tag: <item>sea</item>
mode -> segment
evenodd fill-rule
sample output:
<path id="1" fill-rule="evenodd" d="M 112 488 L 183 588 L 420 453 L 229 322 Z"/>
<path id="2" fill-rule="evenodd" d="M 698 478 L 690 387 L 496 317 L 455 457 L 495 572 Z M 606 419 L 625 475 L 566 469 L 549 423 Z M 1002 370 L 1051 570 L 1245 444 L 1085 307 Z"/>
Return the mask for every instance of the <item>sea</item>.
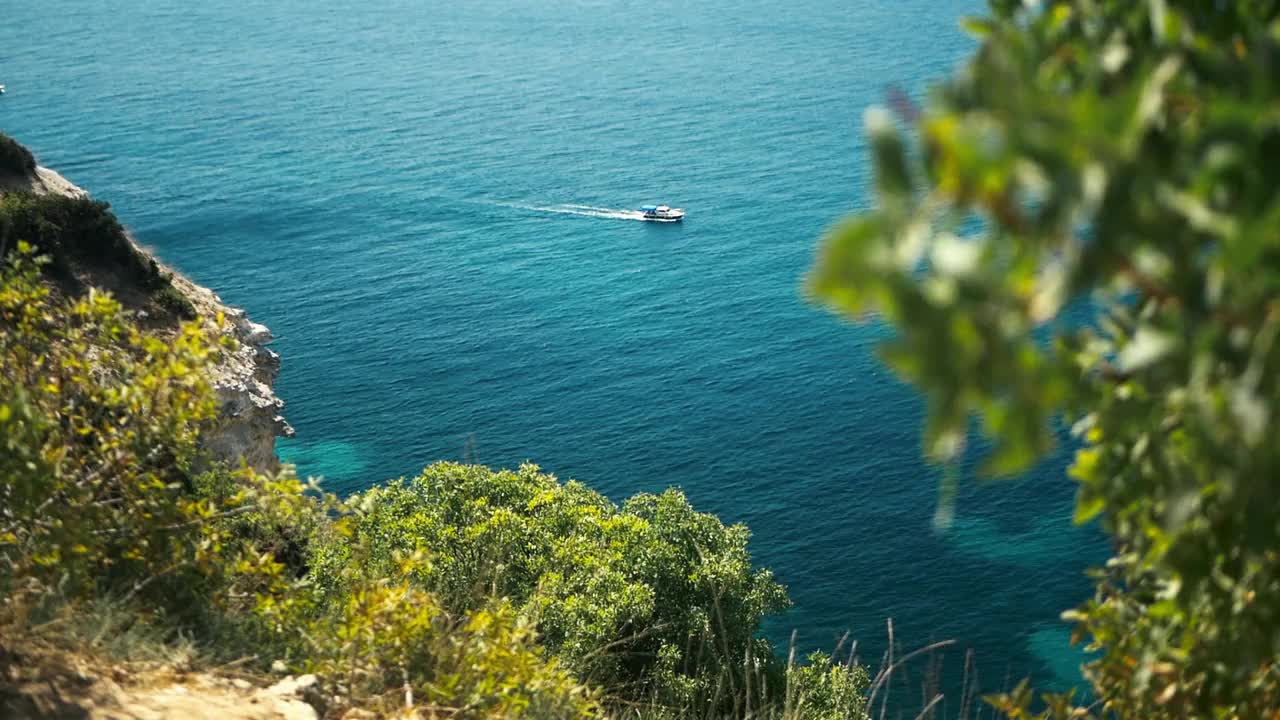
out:
<path id="1" fill-rule="evenodd" d="M 982 690 L 999 690 L 1026 676 L 1051 689 L 1077 686 L 1082 654 L 1058 615 L 1091 595 L 1085 568 L 1107 557 L 1100 530 L 1070 524 L 1074 488 L 1065 475 L 1071 443 L 1016 481 L 984 481 L 966 464 L 951 526 L 935 526 L 940 470 L 921 460 L 922 398 L 878 362 L 876 348 L 892 331 L 878 321 L 855 324 L 812 303 L 802 289 L 820 239 L 841 217 L 872 204 L 863 112 L 895 86 L 920 99 L 977 48 L 958 21 L 985 8 L 980 0 L 368 0 L 60 0 L 7 3 L 0 29 L 0 129 L 31 147 L 41 161 L 109 202 L 143 245 L 273 330 L 284 365 L 276 385 L 297 438 L 279 441 L 279 454 L 338 493 L 357 491 L 446 459 L 505 467 L 530 461 L 564 479 L 576 478 L 615 499 L 679 486 L 699 509 L 751 527 L 753 557 L 787 586 L 795 607 L 769 621 L 766 631 L 784 653 L 794 637 L 798 655 L 857 639 L 862 661 L 878 665 L 892 620 L 894 639 L 905 650 L 952 638 L 943 661 L 956 672 L 970 650 Z M 684 224 L 639 223 L 635 209 L 651 202 L 685 208 Z"/>

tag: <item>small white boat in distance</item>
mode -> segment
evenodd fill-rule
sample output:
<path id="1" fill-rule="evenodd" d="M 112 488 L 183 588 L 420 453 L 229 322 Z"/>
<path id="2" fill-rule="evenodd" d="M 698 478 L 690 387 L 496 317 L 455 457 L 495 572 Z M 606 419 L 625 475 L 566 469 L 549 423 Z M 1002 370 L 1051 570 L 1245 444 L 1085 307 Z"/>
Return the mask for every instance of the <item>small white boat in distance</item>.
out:
<path id="1" fill-rule="evenodd" d="M 0 94 L 4 94 L 5 92 L 5 86 L 2 84 L 0 84 Z"/>
<path id="2" fill-rule="evenodd" d="M 641 208 L 643 220 L 655 222 L 680 222 L 683 218 L 685 213 L 681 208 L 674 208 L 664 205 L 646 205 Z"/>

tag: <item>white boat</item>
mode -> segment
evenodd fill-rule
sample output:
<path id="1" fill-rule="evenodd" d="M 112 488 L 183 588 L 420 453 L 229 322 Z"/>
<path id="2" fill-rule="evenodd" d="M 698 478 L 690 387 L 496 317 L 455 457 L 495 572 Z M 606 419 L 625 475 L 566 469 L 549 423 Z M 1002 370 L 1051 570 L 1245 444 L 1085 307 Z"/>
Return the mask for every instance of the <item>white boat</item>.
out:
<path id="1" fill-rule="evenodd" d="M 685 213 L 681 208 L 674 208 L 664 205 L 646 205 L 641 208 L 643 220 L 655 222 L 680 222 L 683 218 Z"/>
<path id="2" fill-rule="evenodd" d="M 0 85 L 0 94 L 4 94 L 5 92 L 5 86 L 1 84 Z"/>

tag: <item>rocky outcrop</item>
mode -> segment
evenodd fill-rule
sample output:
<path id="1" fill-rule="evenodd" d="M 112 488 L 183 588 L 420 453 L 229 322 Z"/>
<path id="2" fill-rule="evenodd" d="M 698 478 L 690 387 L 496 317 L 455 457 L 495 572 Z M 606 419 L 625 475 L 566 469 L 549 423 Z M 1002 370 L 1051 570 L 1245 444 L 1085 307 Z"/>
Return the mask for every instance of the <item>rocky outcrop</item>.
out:
<path id="1" fill-rule="evenodd" d="M 275 437 L 292 436 L 293 430 L 280 413 L 284 404 L 275 394 L 272 387 L 280 366 L 279 356 L 267 347 L 273 338 L 268 328 L 249 319 L 243 310 L 227 306 L 214 292 L 192 281 L 163 263 L 149 251 L 130 238 L 138 252 L 155 261 L 173 285 L 190 303 L 210 332 L 233 338 L 235 349 L 225 351 L 213 369 L 213 380 L 220 404 L 220 419 L 216 428 L 204 434 L 205 445 L 215 459 L 238 466 L 242 457 L 253 467 L 260 470 L 272 470 L 279 464 L 274 449 Z M 52 170 L 40 166 L 28 177 L 0 177 L 0 192 L 17 191 L 85 197 L 89 194 Z"/>
<path id="2" fill-rule="evenodd" d="M 205 447 L 218 459 L 237 465 L 241 456 L 251 466 L 260 470 L 272 470 L 279 464 L 273 446 L 276 437 L 290 437 L 295 433 L 281 414 L 284 403 L 272 390 L 280 365 L 279 355 L 268 348 L 273 336 L 267 327 L 250 320 L 242 309 L 227 306 L 210 290 L 191 281 L 175 271 L 170 281 L 189 300 L 213 331 L 228 335 L 236 341 L 235 351 L 227 351 L 213 369 L 213 380 L 220 404 L 220 419 L 217 427 L 204 434 Z M 215 325 L 219 314 L 224 318 L 221 326 Z"/>

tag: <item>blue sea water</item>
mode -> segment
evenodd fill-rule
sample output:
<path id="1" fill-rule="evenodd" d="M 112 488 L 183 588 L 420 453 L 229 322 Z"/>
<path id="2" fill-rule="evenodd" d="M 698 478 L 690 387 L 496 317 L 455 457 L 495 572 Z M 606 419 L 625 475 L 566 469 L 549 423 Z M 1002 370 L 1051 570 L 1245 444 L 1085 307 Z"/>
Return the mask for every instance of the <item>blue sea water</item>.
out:
<path id="1" fill-rule="evenodd" d="M 1018 482 L 963 487 L 950 531 L 933 530 L 938 474 L 920 459 L 921 400 L 875 360 L 885 327 L 849 324 L 805 301 L 800 286 L 824 228 L 870 201 L 862 113 L 892 82 L 918 94 L 974 49 L 957 19 L 982 10 L 980 0 L 673 0 L 271 1 L 61 0 L 56 3 L 9 3 L 0 27 L 0 128 L 31 146 L 43 161 L 111 202 L 144 245 L 274 330 L 284 362 L 277 389 L 299 434 L 279 452 L 338 491 L 358 490 L 440 459 L 467 459 L 503 467 L 530 460 L 561 476 L 581 479 L 615 498 L 680 485 L 699 508 L 752 527 L 754 556 L 788 585 L 796 607 L 768 627 L 781 644 L 794 628 L 801 650 L 832 647 L 846 630 L 863 642 L 865 660 L 877 661 L 888 617 L 906 648 L 949 637 L 973 651 L 988 690 L 1025 675 L 1059 686 L 1074 683 L 1079 659 L 1056 616 L 1089 593 L 1082 569 L 1105 554 L 1097 531 L 1069 526 L 1072 492 L 1061 453 Z M 629 220 L 625 211 L 653 201 L 685 207 L 687 223 L 661 226 Z"/>

